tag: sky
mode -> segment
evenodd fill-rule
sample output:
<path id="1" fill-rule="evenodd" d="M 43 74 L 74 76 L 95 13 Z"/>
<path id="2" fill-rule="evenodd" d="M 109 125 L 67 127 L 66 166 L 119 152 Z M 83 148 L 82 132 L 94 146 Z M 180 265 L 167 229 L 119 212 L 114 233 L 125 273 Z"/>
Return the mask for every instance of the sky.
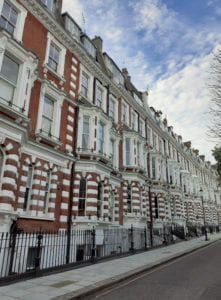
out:
<path id="1" fill-rule="evenodd" d="M 206 159 L 215 162 L 210 152 L 218 142 L 208 137 L 208 127 L 210 120 L 208 112 L 210 97 L 208 89 L 208 85 L 210 78 L 210 70 L 213 54 L 216 50 L 221 40 L 221 0 L 63 0 L 63 11 L 68 11 L 90 38 L 99 35 L 103 40 L 104 51 L 108 53 L 121 69 L 127 68 L 133 82 L 138 89 L 142 91 L 148 89 L 149 93 L 149 105 L 163 112 L 163 116 L 167 117 L 169 126 L 173 126 L 174 132 L 183 137 L 183 141 L 192 141 L 192 147 L 199 150 L 201 154 L 206 155 Z"/>

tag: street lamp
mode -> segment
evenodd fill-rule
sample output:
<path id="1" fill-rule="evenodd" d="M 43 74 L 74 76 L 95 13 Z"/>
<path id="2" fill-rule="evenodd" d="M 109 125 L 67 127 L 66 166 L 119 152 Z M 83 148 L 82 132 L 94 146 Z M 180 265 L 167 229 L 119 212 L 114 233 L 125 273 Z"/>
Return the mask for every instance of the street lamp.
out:
<path id="1" fill-rule="evenodd" d="M 201 187 L 200 189 L 200 195 L 202 203 L 203 213 L 204 226 L 205 234 L 205 241 L 208 241 L 208 239 L 206 227 L 206 223 L 205 212 L 204 202 L 203 195 L 203 191 Z"/>

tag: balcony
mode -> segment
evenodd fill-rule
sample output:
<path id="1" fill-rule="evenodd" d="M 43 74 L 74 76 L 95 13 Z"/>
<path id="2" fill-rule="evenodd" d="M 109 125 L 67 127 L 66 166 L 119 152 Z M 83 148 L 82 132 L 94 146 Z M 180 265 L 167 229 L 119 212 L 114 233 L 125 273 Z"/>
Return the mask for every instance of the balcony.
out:
<path id="1" fill-rule="evenodd" d="M 19 123 L 20 123 L 27 126 L 28 125 L 30 121 L 28 117 L 25 113 L 25 111 L 24 107 L 21 107 L 16 105 L 11 101 L 9 101 L 1 97 L 0 98 L 0 111 L 5 115 Z"/>
<path id="2" fill-rule="evenodd" d="M 53 148 L 58 149 L 62 144 L 59 138 L 55 136 L 54 136 L 49 132 L 43 131 L 45 130 L 40 129 L 36 134 L 36 140 L 39 142 L 43 142 L 44 144 L 48 144 L 50 146 L 55 147 Z"/>
<path id="3" fill-rule="evenodd" d="M 100 161 L 101 163 L 108 164 L 112 165 L 112 158 L 113 158 L 111 154 L 109 154 L 109 155 L 105 153 L 100 151 L 99 152 L 95 151 L 92 147 L 91 149 L 86 148 L 82 148 L 78 147 L 77 150 L 77 154 L 79 158 L 83 158 L 93 160 Z"/>

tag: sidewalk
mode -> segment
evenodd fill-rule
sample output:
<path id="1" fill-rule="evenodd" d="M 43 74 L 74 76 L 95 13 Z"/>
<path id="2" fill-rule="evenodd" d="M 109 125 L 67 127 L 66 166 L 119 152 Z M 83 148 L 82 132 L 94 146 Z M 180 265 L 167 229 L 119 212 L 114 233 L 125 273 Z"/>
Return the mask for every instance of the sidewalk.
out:
<path id="1" fill-rule="evenodd" d="M 182 242 L 165 247 L 152 250 L 146 252 L 95 264 L 77 269 L 51 275 L 28 280 L 6 286 L 0 287 L 0 300 L 12 300 L 16 299 L 29 300 L 43 300 L 54 299 L 59 300 L 74 299 L 81 295 L 85 295 L 93 291 L 103 288 L 146 270 L 180 256 L 210 244 L 221 238 L 221 233 L 209 235 L 209 241 L 202 240 L 202 237 Z"/>

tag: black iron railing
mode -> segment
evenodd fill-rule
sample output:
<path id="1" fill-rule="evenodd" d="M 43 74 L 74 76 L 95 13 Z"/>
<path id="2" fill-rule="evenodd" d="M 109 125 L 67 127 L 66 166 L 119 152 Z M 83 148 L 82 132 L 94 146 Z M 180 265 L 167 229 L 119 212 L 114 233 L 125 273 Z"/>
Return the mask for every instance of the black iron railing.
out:
<path id="1" fill-rule="evenodd" d="M 68 265 L 66 262 L 67 240 L 68 238 L 67 231 L 25 233 L 18 229 L 12 233 L 0 233 L 0 284 L 4 284 L 12 280 L 17 280 L 25 278 L 30 278 L 34 276 L 75 266 L 81 263 L 91 263 L 103 258 L 126 254 L 149 249 L 151 248 L 151 233 L 149 228 L 136 228 L 132 226 L 129 228 L 98 229 L 87 229 L 72 230 L 70 240 L 70 257 Z M 153 243 L 153 247 L 167 245 L 174 242 L 175 239 L 185 239 L 188 232 L 197 232 L 191 228 L 185 232 L 183 227 L 172 224 L 157 229 L 153 229 L 152 235 Z M 206 228 L 208 231 L 212 232 L 212 228 Z M 215 226 L 213 232 L 218 230 Z M 203 235 L 203 228 L 201 228 L 201 233 Z"/>

